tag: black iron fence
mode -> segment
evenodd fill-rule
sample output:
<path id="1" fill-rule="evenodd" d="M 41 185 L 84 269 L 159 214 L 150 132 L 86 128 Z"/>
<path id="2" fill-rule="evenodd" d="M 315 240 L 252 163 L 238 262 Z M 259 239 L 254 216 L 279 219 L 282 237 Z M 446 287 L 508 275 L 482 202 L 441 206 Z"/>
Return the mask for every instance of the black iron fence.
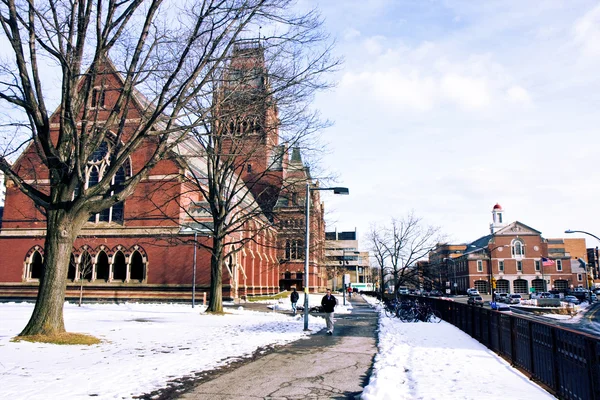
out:
<path id="1" fill-rule="evenodd" d="M 545 323 L 524 316 L 499 312 L 441 299 L 427 298 L 418 299 L 428 302 L 442 313 L 442 318 L 470 335 L 501 356 L 547 390 L 561 399 L 586 400 L 595 399 L 600 400 L 600 338 L 587 334 Z"/>

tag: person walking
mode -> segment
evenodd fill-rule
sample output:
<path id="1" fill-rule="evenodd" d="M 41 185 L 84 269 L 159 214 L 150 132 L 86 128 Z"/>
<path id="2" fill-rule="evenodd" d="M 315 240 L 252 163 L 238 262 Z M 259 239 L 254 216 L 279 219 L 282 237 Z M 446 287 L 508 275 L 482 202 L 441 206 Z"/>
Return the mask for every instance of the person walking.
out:
<path id="1" fill-rule="evenodd" d="M 337 299 L 331 293 L 331 289 L 327 289 L 326 295 L 322 298 L 321 303 L 322 308 L 323 306 L 323 311 L 325 312 L 327 328 L 327 334 L 332 336 L 334 328 L 334 310 L 337 303 Z"/>
<path id="2" fill-rule="evenodd" d="M 297 303 L 299 299 L 299 295 L 295 288 L 292 288 L 292 292 L 290 296 L 290 298 L 292 306 L 293 315 L 296 315 L 297 311 Z"/>

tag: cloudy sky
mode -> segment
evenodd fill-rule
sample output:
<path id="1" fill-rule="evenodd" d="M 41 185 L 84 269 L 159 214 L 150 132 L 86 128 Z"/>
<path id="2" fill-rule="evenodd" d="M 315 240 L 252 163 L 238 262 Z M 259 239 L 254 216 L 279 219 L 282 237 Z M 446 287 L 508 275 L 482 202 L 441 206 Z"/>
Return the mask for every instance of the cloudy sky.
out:
<path id="1" fill-rule="evenodd" d="M 350 187 L 350 196 L 323 195 L 329 214 L 327 230 L 356 230 L 363 236 L 373 223 L 383 223 L 412 211 L 430 224 L 439 226 L 453 242 L 471 241 L 488 233 L 492 206 L 499 202 L 504 208 L 506 222 L 518 220 L 542 232 L 544 237 L 565 237 L 564 229 L 584 230 L 600 236 L 600 215 L 597 211 L 600 139 L 597 133 L 600 125 L 600 4 L 590 0 L 500 1 L 386 0 L 302 0 L 303 4 L 317 4 L 326 20 L 326 28 L 337 41 L 336 52 L 346 60 L 336 77 L 338 88 L 320 95 L 315 103 L 325 117 L 335 121 L 335 126 L 322 133 L 332 153 L 324 160 L 327 168 L 339 176 L 338 183 Z M 600 244 L 588 237 L 588 247 Z"/>

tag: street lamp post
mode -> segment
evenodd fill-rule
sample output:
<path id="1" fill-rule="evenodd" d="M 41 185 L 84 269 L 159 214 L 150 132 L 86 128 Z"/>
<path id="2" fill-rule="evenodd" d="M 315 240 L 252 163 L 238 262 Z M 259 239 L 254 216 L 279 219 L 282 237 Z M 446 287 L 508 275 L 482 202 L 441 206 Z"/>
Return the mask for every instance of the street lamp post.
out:
<path id="1" fill-rule="evenodd" d="M 305 296 L 304 303 L 304 331 L 308 331 L 308 325 L 309 303 L 308 299 L 309 289 L 309 263 L 310 241 L 310 192 L 313 191 L 326 191 L 324 190 L 332 191 L 336 194 L 349 195 L 349 189 L 344 187 L 322 188 L 317 187 L 311 188 L 309 182 L 306 185 L 305 214 L 305 220 L 306 224 L 305 229 L 305 261 L 304 265 L 305 283 L 304 291 Z"/>
<path id="2" fill-rule="evenodd" d="M 488 270 L 488 274 L 489 292 L 492 296 L 492 302 L 494 299 L 493 277 L 492 258 L 492 252 L 497 249 L 499 248 L 503 248 L 510 247 L 510 245 L 500 245 L 494 247 L 490 249 L 486 246 L 480 248 L 485 251 L 487 256 Z M 472 247 L 476 247 L 477 246 L 471 245 Z"/>

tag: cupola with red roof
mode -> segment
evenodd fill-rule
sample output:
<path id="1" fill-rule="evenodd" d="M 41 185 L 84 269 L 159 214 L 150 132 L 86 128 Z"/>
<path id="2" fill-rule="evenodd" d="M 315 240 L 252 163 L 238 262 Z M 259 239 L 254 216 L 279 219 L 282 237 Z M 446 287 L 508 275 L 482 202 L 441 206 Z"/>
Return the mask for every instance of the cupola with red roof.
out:
<path id="1" fill-rule="evenodd" d="M 503 218 L 503 210 L 502 206 L 498 203 L 496 203 L 493 207 L 492 211 L 492 215 L 493 221 L 490 225 L 490 232 L 494 235 L 495 231 L 503 227 L 504 227 Z"/>

